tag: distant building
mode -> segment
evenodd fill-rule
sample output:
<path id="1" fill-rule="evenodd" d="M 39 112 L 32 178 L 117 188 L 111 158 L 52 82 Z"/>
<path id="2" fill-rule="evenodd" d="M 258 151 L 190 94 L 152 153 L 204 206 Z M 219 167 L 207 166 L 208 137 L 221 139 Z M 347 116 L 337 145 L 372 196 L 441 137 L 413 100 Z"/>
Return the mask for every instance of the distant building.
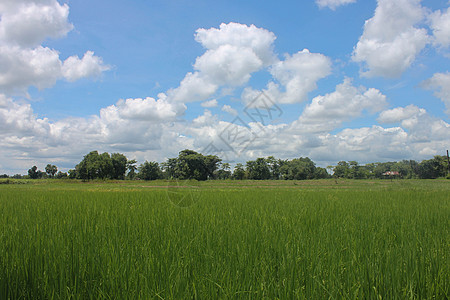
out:
<path id="1" fill-rule="evenodd" d="M 381 174 L 384 176 L 400 176 L 400 173 L 396 171 L 388 171 L 386 172 Z"/>

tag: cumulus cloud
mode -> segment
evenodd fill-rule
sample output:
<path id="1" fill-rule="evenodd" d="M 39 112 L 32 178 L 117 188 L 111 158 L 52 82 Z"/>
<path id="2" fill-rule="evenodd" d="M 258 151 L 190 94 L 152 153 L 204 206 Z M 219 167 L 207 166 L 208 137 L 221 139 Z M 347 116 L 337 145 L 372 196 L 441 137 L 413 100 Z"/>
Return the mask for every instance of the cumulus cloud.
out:
<path id="1" fill-rule="evenodd" d="M 68 118 L 53 122 L 45 118 L 38 117 L 34 112 L 30 104 L 16 102 L 4 95 L 0 95 L 0 144 L 0 148 L 9 149 L 0 155 L 1 162 L 6 163 L 11 160 L 11 165 L 20 161 L 44 161 L 48 158 L 57 157 L 59 161 L 72 164 L 86 153 L 92 150 L 93 145 L 100 151 L 146 151 L 159 150 L 163 147 L 169 149 L 178 149 L 187 143 L 182 142 L 178 145 L 179 139 L 176 131 L 181 132 L 184 127 L 181 123 L 177 122 L 184 113 L 186 108 L 183 103 L 174 103 L 168 102 L 164 94 L 160 94 L 157 100 L 152 98 L 119 100 L 116 104 L 101 109 L 99 114 L 86 118 Z M 14 169 L 15 165 L 8 168 Z"/>
<path id="2" fill-rule="evenodd" d="M 450 72 L 445 72 L 447 73 L 436 73 L 429 79 L 423 82 L 422 84 L 425 88 L 432 89 L 436 90 L 435 95 L 442 100 L 446 107 L 447 108 L 446 112 L 449 116 L 450 114 Z"/>
<path id="3" fill-rule="evenodd" d="M 110 66 L 104 64 L 102 58 L 97 56 L 94 56 L 94 52 L 90 51 L 87 51 L 81 60 L 78 56 L 72 56 L 66 59 L 63 64 L 61 70 L 63 75 L 67 80 L 72 82 L 81 79 L 81 78 L 96 77 L 100 76 L 103 72 L 109 70 Z"/>
<path id="4" fill-rule="evenodd" d="M 405 107 L 399 107 L 381 112 L 377 120 L 381 123 L 385 123 L 389 124 L 395 123 L 406 122 L 403 126 L 411 122 L 411 120 L 426 114 L 426 110 L 418 107 L 414 105 L 409 105 Z M 409 127 L 411 126 L 406 126 Z"/>
<path id="5" fill-rule="evenodd" d="M 175 103 L 170 103 L 165 100 L 165 94 L 159 94 L 160 98 L 156 100 L 154 98 L 148 97 L 144 99 L 139 98 L 133 99 L 119 100 L 116 104 L 101 110 L 101 115 L 104 110 L 111 110 L 117 112 L 119 117 L 123 119 L 135 120 L 151 122 L 169 121 L 173 121 L 185 112 L 186 108 L 185 104 Z"/>
<path id="6" fill-rule="evenodd" d="M 342 160 L 355 160 L 361 163 L 372 162 L 375 160 L 380 160 L 382 161 L 403 159 L 411 156 L 412 152 L 408 142 L 408 134 L 401 127 L 385 128 L 374 125 L 375 126 L 352 129 L 345 129 L 334 135 L 328 135 L 323 138 L 323 146 L 316 150 L 319 152 L 316 155 L 331 161 Z"/>
<path id="7" fill-rule="evenodd" d="M 237 110 L 236 110 L 229 105 L 224 105 L 221 109 L 221 110 L 230 114 L 234 116 L 237 116 L 238 114 Z"/>
<path id="8" fill-rule="evenodd" d="M 445 47 L 450 47 L 450 8 L 446 8 L 448 9 L 445 11 L 438 10 L 431 14 L 429 18 L 431 24 L 431 28 L 433 32 L 433 39 L 434 37 L 433 43 L 438 46 Z"/>
<path id="9" fill-rule="evenodd" d="M 429 38 L 425 29 L 414 27 L 425 18 L 425 9 L 420 4 L 420 0 L 400 0 L 396 1 L 386 0 L 379 0 L 374 16 L 365 22 L 364 31 L 355 48 L 352 57 L 355 62 L 359 62 L 363 64 L 362 75 L 369 77 L 381 76 L 384 77 L 398 77 L 413 63 L 416 57 L 428 42 Z"/>
<path id="10" fill-rule="evenodd" d="M 449 124 L 442 120 L 429 115 L 425 109 L 412 105 L 404 107 L 399 107 L 384 111 L 380 115 L 378 120 L 383 123 L 395 123 L 400 122 L 401 126 L 408 131 L 409 142 L 415 147 L 418 154 L 422 149 L 427 148 L 431 149 L 432 148 L 436 150 L 440 148 L 444 150 L 446 145 L 450 139 L 450 124 Z M 439 144 L 439 148 L 435 146 Z"/>
<path id="11" fill-rule="evenodd" d="M 258 70 L 263 66 L 263 62 L 251 48 L 237 47 L 233 45 L 223 45 L 217 49 L 209 50 L 203 55 L 197 59 L 194 65 L 194 68 L 203 74 L 207 75 L 212 82 L 219 85 L 227 85 L 238 86 L 246 83 L 250 78 L 250 74 Z"/>
<path id="12" fill-rule="evenodd" d="M 354 3 L 358 0 L 316 0 L 316 4 L 321 8 L 323 8 L 327 7 L 333 10 L 340 6 L 349 4 Z"/>
<path id="13" fill-rule="evenodd" d="M 202 101 L 212 96 L 221 87 L 233 87 L 240 86 L 248 82 L 252 73 L 256 72 L 269 65 L 274 61 L 275 57 L 273 53 L 273 43 L 275 39 L 275 35 L 267 30 L 253 25 L 248 26 L 243 24 L 233 23 L 226 24 L 222 23 L 219 28 L 203 29 L 203 28 L 196 30 L 195 39 L 207 50 L 204 54 L 196 59 L 194 66 L 195 72 L 189 72 L 182 81 L 179 87 L 168 91 L 168 96 L 175 101 L 185 102 Z"/>
<path id="14" fill-rule="evenodd" d="M 285 59 L 274 63 L 270 68 L 270 73 L 277 82 L 271 81 L 268 83 L 267 88 L 262 91 L 275 102 L 289 104 L 302 102 L 306 100 L 309 93 L 317 88 L 317 81 L 327 76 L 331 73 L 331 62 L 329 58 L 319 53 L 310 53 L 307 48 L 292 55 L 286 54 Z M 242 97 L 243 101 L 248 104 L 261 92 L 250 88 L 246 88 L 243 92 Z"/>
<path id="15" fill-rule="evenodd" d="M 208 78 L 197 72 L 193 73 L 189 72 L 181 82 L 178 88 L 172 89 L 167 92 L 168 96 L 175 101 L 180 102 L 192 102 L 205 100 L 215 93 L 219 87 L 215 84 L 210 82 Z"/>
<path id="16" fill-rule="evenodd" d="M 306 106 L 298 121 L 294 122 L 294 128 L 304 131 L 311 132 L 328 132 L 341 126 L 343 122 L 348 121 L 361 116 L 364 110 L 373 113 L 381 111 L 387 105 L 386 98 L 379 90 L 373 88 L 367 89 L 363 87 L 356 88 L 352 84 L 351 79 L 347 78 L 343 83 L 337 86 L 335 92 L 322 96 L 318 96 L 313 99 L 311 103 Z"/>
<path id="17" fill-rule="evenodd" d="M 23 49 L 16 46 L 12 47 L 6 46 L 0 46 L 0 91 L 9 92 L 16 92 L 25 91 L 30 86 L 34 86 L 40 89 L 46 88 L 52 86 L 61 76 L 61 62 L 57 51 L 42 46 L 32 49 Z"/>
<path id="18" fill-rule="evenodd" d="M 255 25 L 248 26 L 244 24 L 234 23 L 232 22 L 227 24 L 223 23 L 220 25 L 219 29 L 215 28 L 206 29 L 202 28 L 196 31 L 195 40 L 208 50 L 216 50 L 226 45 L 230 45 L 244 49 L 251 49 L 255 54 L 258 57 L 263 61 L 265 65 L 269 65 L 274 60 L 273 47 L 273 43 L 276 38 L 273 33 L 265 29 L 256 27 Z"/>
<path id="19" fill-rule="evenodd" d="M 218 105 L 218 101 L 215 99 L 211 99 L 213 100 L 206 101 L 202 103 L 201 104 L 202 107 L 209 108 L 217 107 Z"/>
<path id="20" fill-rule="evenodd" d="M 46 38 L 59 38 L 64 36 L 73 29 L 73 25 L 68 22 L 69 8 L 67 4 L 60 5 L 57 0 L 41 1 L 34 1 L 17 0 L 13 1 L 7 1 L 0 6 L 0 13 L 1 17 L 0 24 L 0 41 L 4 43 L 16 45 L 23 47 L 35 47 L 41 44 Z"/>
<path id="21" fill-rule="evenodd" d="M 85 77 L 97 76 L 104 71 L 109 70 L 109 66 L 104 65 L 101 58 L 93 55 L 92 51 L 87 51 L 82 60 L 75 56 L 71 56 L 63 63 L 60 59 L 58 51 L 41 45 L 47 38 L 60 38 L 65 36 L 74 26 L 68 22 L 69 7 L 65 4 L 61 5 L 55 0 L 36 0 L 30 1 L 22 0 L 12 1 L 2 1 L 0 7 L 0 91 L 4 93 L 13 94 L 17 93 L 24 94 L 31 85 L 41 89 L 51 87 L 58 80 L 63 78 L 72 81 Z"/>

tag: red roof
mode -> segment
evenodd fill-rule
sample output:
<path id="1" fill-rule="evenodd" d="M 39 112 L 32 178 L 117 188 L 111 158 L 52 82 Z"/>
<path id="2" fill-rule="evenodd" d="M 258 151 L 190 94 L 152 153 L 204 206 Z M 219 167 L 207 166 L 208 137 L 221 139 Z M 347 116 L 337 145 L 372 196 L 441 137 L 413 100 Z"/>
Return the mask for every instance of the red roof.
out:
<path id="1" fill-rule="evenodd" d="M 399 172 L 395 171 L 388 171 L 384 173 L 381 175 L 390 176 L 396 176 L 400 175 Z"/>

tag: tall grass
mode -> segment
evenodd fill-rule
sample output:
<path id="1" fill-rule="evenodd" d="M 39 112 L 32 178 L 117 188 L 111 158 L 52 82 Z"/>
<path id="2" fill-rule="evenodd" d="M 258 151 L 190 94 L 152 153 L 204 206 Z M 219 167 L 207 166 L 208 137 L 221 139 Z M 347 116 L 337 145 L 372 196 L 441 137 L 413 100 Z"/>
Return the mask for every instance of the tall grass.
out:
<path id="1" fill-rule="evenodd" d="M 447 192 L 440 190 L 360 190 L 242 189 L 198 189 L 186 191 L 194 195 L 196 201 L 189 207 L 178 207 L 168 200 L 165 189 L 141 189 L 129 191 L 42 189 L 19 186 L 0 190 L 0 299 L 104 299 L 115 298 L 142 299 L 229 298 L 246 299 L 355 299 L 448 299 L 450 283 L 449 265 L 450 257 L 450 200 Z"/>

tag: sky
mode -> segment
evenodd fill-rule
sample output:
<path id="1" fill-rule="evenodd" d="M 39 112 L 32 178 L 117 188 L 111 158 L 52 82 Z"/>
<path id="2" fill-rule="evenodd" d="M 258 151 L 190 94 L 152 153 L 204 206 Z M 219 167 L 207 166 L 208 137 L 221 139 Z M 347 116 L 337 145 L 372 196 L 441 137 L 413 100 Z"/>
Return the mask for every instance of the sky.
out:
<path id="1" fill-rule="evenodd" d="M 272 155 L 284 159 L 308 156 L 321 167 L 356 159 L 360 164 L 408 159 L 421 160 L 444 154 L 450 147 L 450 0 L 377 0 L 254 1 L 108 0 L 0 0 L 0 174 L 24 174 L 34 165 L 43 170 L 49 162 L 64 171 L 72 168 L 90 151 L 122 153 L 131 159 L 163 162 L 185 148 L 217 156 L 232 164 Z"/>

